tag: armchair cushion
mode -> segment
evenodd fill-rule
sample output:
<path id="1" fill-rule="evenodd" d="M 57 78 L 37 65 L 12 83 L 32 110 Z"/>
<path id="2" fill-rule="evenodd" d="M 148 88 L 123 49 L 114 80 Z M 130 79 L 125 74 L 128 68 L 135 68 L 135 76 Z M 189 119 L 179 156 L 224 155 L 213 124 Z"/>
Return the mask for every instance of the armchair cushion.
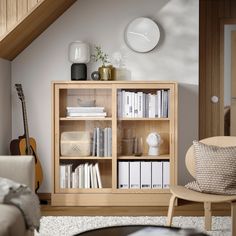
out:
<path id="1" fill-rule="evenodd" d="M 195 165 L 196 171 L 196 181 L 190 183 L 186 185 L 186 187 L 193 190 L 207 193 L 220 194 L 236 194 L 236 146 L 226 147 L 220 147 L 211 145 L 207 145 L 197 141 L 193 142 L 194 149 L 194 153 L 196 166 Z"/>
<path id="2" fill-rule="evenodd" d="M 0 177 L 7 178 L 20 183 L 29 186 L 34 192 L 35 180 L 35 168 L 34 157 L 32 156 L 23 156 L 25 155 L 20 156 L 16 155 L 17 156 L 0 156 Z"/>

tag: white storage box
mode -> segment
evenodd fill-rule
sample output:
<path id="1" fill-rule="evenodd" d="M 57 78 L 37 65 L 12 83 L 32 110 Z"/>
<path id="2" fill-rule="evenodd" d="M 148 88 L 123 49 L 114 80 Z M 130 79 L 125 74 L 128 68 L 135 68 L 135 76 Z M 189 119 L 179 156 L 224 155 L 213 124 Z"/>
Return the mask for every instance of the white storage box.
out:
<path id="1" fill-rule="evenodd" d="M 91 139 L 90 132 L 86 131 L 75 131 L 71 132 L 62 132 L 61 135 L 61 155 L 64 156 L 89 156 L 91 152 Z"/>

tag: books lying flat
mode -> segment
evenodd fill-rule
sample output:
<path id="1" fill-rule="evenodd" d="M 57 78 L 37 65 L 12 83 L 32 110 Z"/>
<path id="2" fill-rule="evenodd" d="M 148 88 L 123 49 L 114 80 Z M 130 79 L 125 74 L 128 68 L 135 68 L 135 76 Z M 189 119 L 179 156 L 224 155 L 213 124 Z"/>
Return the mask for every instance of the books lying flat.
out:
<path id="1" fill-rule="evenodd" d="M 108 114 L 104 111 L 104 107 L 67 107 L 67 117 L 106 117 L 107 115 Z"/>
<path id="2" fill-rule="evenodd" d="M 104 112 L 104 107 L 67 107 L 66 110 L 67 108 L 67 112 L 83 113 L 100 113 Z"/>
<path id="3" fill-rule="evenodd" d="M 96 113 L 92 112 L 94 113 L 90 112 L 92 113 L 88 113 L 72 112 L 67 112 L 67 117 L 106 117 L 107 115 L 107 113 L 106 112 Z"/>

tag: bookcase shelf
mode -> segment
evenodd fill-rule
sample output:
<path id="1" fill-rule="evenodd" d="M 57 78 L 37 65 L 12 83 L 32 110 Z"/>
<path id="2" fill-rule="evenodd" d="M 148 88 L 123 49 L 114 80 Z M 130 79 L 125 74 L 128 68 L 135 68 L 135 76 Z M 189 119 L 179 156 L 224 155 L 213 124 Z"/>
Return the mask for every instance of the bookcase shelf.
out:
<path id="1" fill-rule="evenodd" d="M 69 194 L 74 193 L 78 194 L 89 193 L 89 194 L 96 193 L 94 194 L 99 193 L 110 193 L 112 192 L 112 188 L 95 188 L 97 189 L 93 188 L 88 189 L 82 188 L 84 189 L 75 188 L 72 188 L 68 189 L 60 189 L 60 193 L 65 193 Z"/>
<path id="2" fill-rule="evenodd" d="M 171 195 L 169 189 L 164 188 L 160 189 L 153 188 L 145 189 L 140 188 L 138 189 L 125 189 L 119 188 L 119 166 L 120 162 L 132 163 L 137 162 L 162 163 L 169 162 L 169 184 L 177 184 L 177 134 L 178 92 L 177 83 L 172 81 L 54 81 L 52 84 L 52 125 L 53 129 L 52 136 L 52 163 L 53 169 L 52 180 L 53 184 L 52 197 L 52 206 L 167 206 Z M 70 167 L 73 173 L 78 166 L 98 166 L 102 185 L 102 188 L 91 188 L 94 178 L 90 176 L 90 188 L 67 187 L 61 186 L 60 169 L 62 165 Z M 132 114 L 132 118 L 124 115 L 120 115 L 121 109 L 120 102 L 122 91 L 130 94 L 134 111 L 136 105 L 135 100 L 138 94 L 143 94 L 149 99 L 153 99 L 153 95 L 158 96 L 160 90 L 164 91 L 168 99 L 163 105 L 168 110 L 162 111 L 162 115 L 157 114 L 154 118 L 153 113 L 149 113 L 150 108 L 153 111 L 159 107 L 153 109 L 145 103 L 143 112 L 143 116 Z M 90 156 L 70 155 L 62 155 L 61 150 L 61 134 L 64 132 L 75 132 L 73 131 L 83 132 L 85 131 L 91 133 L 91 151 Z M 68 107 L 83 107 L 86 104 L 93 104 L 92 107 L 103 107 L 107 117 L 94 117 L 90 116 L 82 117 L 68 117 Z M 142 141 L 143 151 L 141 156 L 136 156 L 132 154 L 124 154 L 125 150 L 125 141 L 127 133 L 133 137 L 140 137 Z M 147 155 L 149 147 L 145 140 L 150 132 L 155 132 L 159 133 L 163 141 L 160 147 L 160 156 L 151 156 Z M 105 151 L 107 145 L 104 141 L 108 137 L 112 137 L 109 142 L 111 152 L 110 156 L 101 157 L 97 156 L 98 148 L 98 143 L 94 144 L 94 140 L 95 135 L 100 135 L 100 132 L 104 132 L 102 145 Z M 111 136 L 105 136 L 105 128 L 111 129 Z M 94 156 L 94 145 L 96 150 Z"/>
<path id="3" fill-rule="evenodd" d="M 168 121 L 171 119 L 167 118 L 118 118 L 119 121 Z"/>
<path id="4" fill-rule="evenodd" d="M 101 118 L 97 117 L 61 117 L 60 120 L 63 121 L 85 121 L 90 120 L 94 121 L 92 120 L 97 121 L 95 120 L 100 121 L 110 121 L 113 119 L 110 117 Z"/>
<path id="5" fill-rule="evenodd" d="M 169 193 L 169 190 L 167 189 L 118 189 L 114 191 L 117 193 L 128 194 L 130 193 L 137 194 L 141 193 L 140 194 L 144 193 L 142 194 L 153 193 L 159 193 L 159 194 L 163 193 L 161 194 L 165 193 Z"/>
<path id="6" fill-rule="evenodd" d="M 161 154 L 163 155 L 155 156 L 150 156 L 146 155 L 138 156 L 118 156 L 117 159 L 120 160 L 144 160 L 142 161 L 149 160 L 169 160 L 170 158 L 170 156 L 166 154 Z"/>
<path id="7" fill-rule="evenodd" d="M 100 161 L 105 160 L 110 160 L 113 158 L 111 157 L 104 157 L 88 156 L 84 157 L 68 156 L 60 156 L 60 160 L 85 160 L 89 161 L 94 160 L 102 160 Z"/>

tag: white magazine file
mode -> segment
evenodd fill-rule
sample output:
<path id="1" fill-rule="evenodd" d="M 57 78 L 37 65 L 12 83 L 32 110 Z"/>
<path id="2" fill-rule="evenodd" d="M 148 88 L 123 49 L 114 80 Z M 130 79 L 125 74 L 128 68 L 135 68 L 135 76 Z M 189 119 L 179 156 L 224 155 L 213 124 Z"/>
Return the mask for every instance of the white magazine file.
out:
<path id="1" fill-rule="evenodd" d="M 162 169 L 162 162 L 160 161 L 153 161 L 152 164 L 152 188 L 155 189 L 162 189 L 163 187 L 163 180 L 162 175 L 163 177 L 162 171 L 163 167 Z"/>
<path id="2" fill-rule="evenodd" d="M 142 161 L 141 164 L 141 189 L 150 189 L 151 187 L 151 181 L 152 177 L 151 170 L 151 162 L 149 161 Z"/>
<path id="3" fill-rule="evenodd" d="M 128 189 L 129 187 L 129 162 L 120 161 L 119 163 L 118 161 L 118 188 L 123 189 Z"/>
<path id="4" fill-rule="evenodd" d="M 140 176 L 141 178 L 140 174 L 141 170 L 140 172 L 140 161 L 132 161 L 134 162 L 130 162 L 130 189 L 140 189 Z"/>
<path id="5" fill-rule="evenodd" d="M 168 161 L 164 161 L 163 164 L 163 188 L 169 188 L 170 182 L 170 162 Z"/>

